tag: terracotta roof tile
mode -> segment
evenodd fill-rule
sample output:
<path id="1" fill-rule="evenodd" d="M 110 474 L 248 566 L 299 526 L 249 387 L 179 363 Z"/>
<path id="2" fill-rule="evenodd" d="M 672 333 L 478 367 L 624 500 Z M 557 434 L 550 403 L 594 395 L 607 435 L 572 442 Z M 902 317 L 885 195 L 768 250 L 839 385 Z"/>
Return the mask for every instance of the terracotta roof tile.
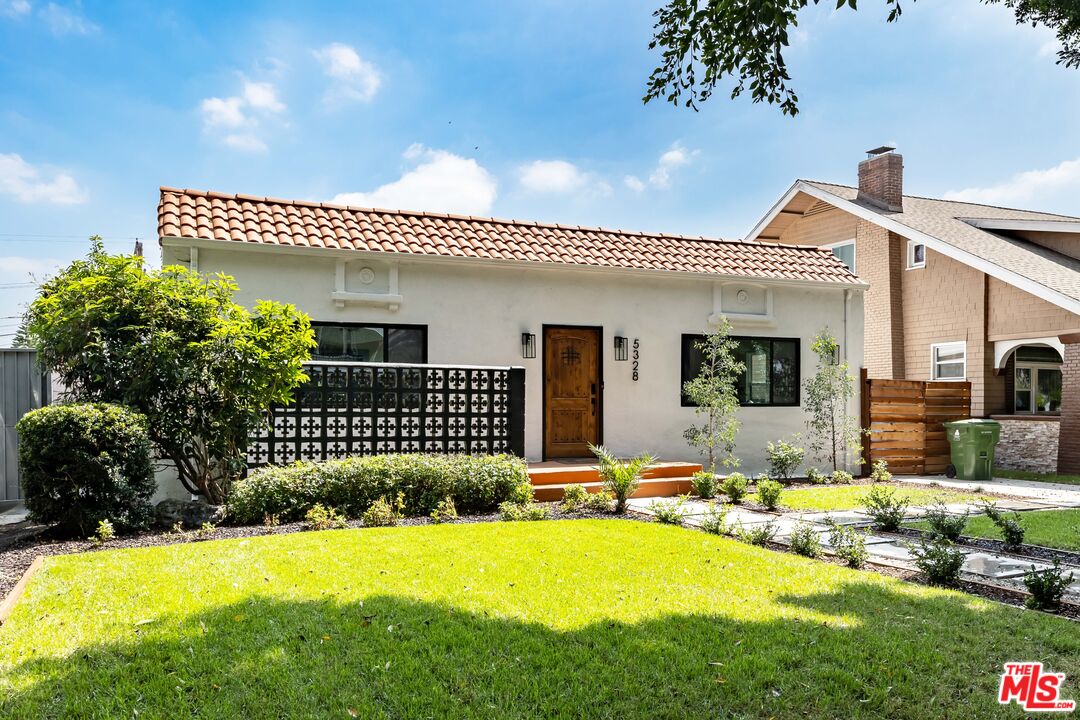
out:
<path id="1" fill-rule="evenodd" d="M 521 261 L 551 264 L 638 269 L 775 279 L 789 279 L 857 285 L 861 283 L 830 251 L 815 247 L 719 240 L 525 221 L 512 221 L 451 214 L 357 208 L 330 204 L 160 187 L 159 236 L 304 247 L 349 249 L 376 252 Z"/>

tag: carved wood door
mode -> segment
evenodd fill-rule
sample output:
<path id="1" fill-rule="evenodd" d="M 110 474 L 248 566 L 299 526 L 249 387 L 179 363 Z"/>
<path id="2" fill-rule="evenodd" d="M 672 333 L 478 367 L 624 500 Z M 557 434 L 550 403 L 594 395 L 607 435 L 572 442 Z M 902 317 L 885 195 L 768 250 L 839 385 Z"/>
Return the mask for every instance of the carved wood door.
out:
<path id="1" fill-rule="evenodd" d="M 590 457 L 589 443 L 599 444 L 600 412 L 600 385 L 599 350 L 600 330 L 596 328 L 549 327 L 544 329 L 544 456 L 552 458 L 569 457 Z"/>

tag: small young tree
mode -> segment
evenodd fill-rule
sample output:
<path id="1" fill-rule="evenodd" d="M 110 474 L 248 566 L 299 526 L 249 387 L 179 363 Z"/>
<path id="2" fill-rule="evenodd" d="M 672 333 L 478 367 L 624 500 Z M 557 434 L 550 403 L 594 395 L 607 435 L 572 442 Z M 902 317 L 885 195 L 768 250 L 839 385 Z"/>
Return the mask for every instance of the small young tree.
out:
<path id="1" fill-rule="evenodd" d="M 263 423 L 270 404 L 290 402 L 293 389 L 306 379 L 302 367 L 315 343 L 308 317 L 291 305 L 259 300 L 253 312 L 232 301 L 238 286 L 224 275 L 208 277 L 177 266 L 147 271 L 141 257 L 106 254 L 99 238 L 93 238 L 88 258 L 76 261 L 42 285 L 26 316 L 27 337 L 43 365 L 53 370 L 75 400 L 122 404 L 144 413 L 156 452 L 174 463 L 184 487 L 214 503 L 224 502 L 231 481 L 242 472 L 248 435 Z"/>
<path id="2" fill-rule="evenodd" d="M 804 382 L 806 412 L 810 415 L 806 423 L 809 433 L 809 448 L 820 460 L 831 463 L 834 471 L 841 469 L 850 452 L 861 458 L 861 429 L 856 418 L 851 417 L 848 412 L 848 404 L 856 395 L 855 380 L 849 373 L 848 363 L 839 361 L 839 345 L 826 326 L 813 340 L 812 349 L 818 359 L 816 374 Z"/>
<path id="3" fill-rule="evenodd" d="M 718 326 L 694 345 L 703 355 L 699 375 L 683 384 L 683 393 L 694 403 L 699 421 L 685 430 L 684 436 L 688 443 L 707 457 L 709 471 L 715 473 L 718 454 L 720 463 L 726 467 L 738 467 L 738 460 L 734 455 L 735 439 L 740 427 L 735 415 L 739 407 L 736 382 L 746 366 L 735 357 L 736 342 L 730 338 L 731 325 L 724 317 Z"/>

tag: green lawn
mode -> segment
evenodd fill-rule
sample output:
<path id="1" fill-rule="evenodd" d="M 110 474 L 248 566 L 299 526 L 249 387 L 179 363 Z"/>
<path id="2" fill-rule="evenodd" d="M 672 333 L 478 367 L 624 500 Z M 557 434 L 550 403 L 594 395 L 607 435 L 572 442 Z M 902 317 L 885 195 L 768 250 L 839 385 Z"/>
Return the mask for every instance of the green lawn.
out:
<path id="1" fill-rule="evenodd" d="M 1073 697 L 1080 672 L 1080 633 L 1066 620 L 759 548 L 691 530 L 639 522 L 584 520 L 330 531 L 49 558 L 0 634 L 0 718 L 339 718 L 358 717 L 835 718 L 1022 717 L 1016 708 L 1000 709 L 995 696 L 1002 662 L 1034 658 L 1067 675 Z"/>
<path id="2" fill-rule="evenodd" d="M 780 502 L 783 507 L 794 510 L 805 511 L 836 511 L 857 509 L 862 507 L 865 496 L 873 486 L 869 485 L 823 485 L 818 487 L 786 490 L 782 493 Z M 927 505 L 940 498 L 950 503 L 980 500 L 986 496 L 939 487 L 900 486 L 895 488 L 897 495 L 908 499 L 912 505 Z M 748 496 L 751 501 L 758 502 L 756 493 Z"/>
<path id="3" fill-rule="evenodd" d="M 1068 550 L 1080 551 L 1080 509 L 1062 510 L 1032 511 L 1019 513 L 1021 523 L 1025 530 L 1025 543 Z M 969 518 L 965 531 L 965 535 L 1002 540 L 1001 534 L 989 519 L 980 515 Z M 929 529 L 928 524 L 921 521 L 910 525 L 921 529 Z"/>
<path id="4" fill-rule="evenodd" d="M 1040 473 L 1024 471 L 1006 470 L 994 467 L 993 474 L 995 478 L 1026 480 L 1067 484 L 1076 484 L 1080 485 L 1080 475 L 1061 475 L 1053 473 Z"/>

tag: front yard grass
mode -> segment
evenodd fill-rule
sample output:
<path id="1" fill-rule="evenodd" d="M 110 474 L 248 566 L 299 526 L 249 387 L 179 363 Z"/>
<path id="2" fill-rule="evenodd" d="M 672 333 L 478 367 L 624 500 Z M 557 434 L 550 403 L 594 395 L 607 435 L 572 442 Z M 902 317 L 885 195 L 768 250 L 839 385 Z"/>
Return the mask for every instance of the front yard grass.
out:
<path id="1" fill-rule="evenodd" d="M 781 495 L 780 503 L 783 508 L 799 511 L 839 511 L 857 509 L 862 507 L 865 495 L 875 486 L 868 484 L 858 485 L 824 485 L 815 487 L 786 490 Z M 907 498 L 911 505 L 926 505 L 940 499 L 948 503 L 972 502 L 989 496 L 964 492 L 941 487 L 890 485 L 895 488 L 898 497 Z M 749 501 L 759 502 L 756 493 L 748 496 Z"/>
<path id="2" fill-rule="evenodd" d="M 1017 708 L 1001 708 L 995 699 L 999 673 L 1008 660 L 1037 659 L 1071 680 L 1080 676 L 1080 634 L 1068 620 L 746 545 L 695 531 L 623 520 L 582 520 L 331 531 L 49 557 L 0 633 L 0 718 L 361 717 L 837 718 L 1022 717 Z"/>
<path id="3" fill-rule="evenodd" d="M 1080 509 L 1059 510 L 1031 511 L 1019 513 L 1021 525 L 1025 528 L 1024 543 L 1080 552 Z M 963 533 L 968 536 L 1003 540 L 1002 535 L 987 517 L 980 515 L 970 517 Z M 924 530 L 930 529 L 926 522 L 918 521 L 909 526 Z"/>
<path id="4" fill-rule="evenodd" d="M 992 474 L 995 478 L 1012 479 L 1055 483 L 1080 485 L 1080 475 L 1061 475 L 1054 473 L 1041 473 L 1026 471 L 1006 470 L 995 467 Z"/>

